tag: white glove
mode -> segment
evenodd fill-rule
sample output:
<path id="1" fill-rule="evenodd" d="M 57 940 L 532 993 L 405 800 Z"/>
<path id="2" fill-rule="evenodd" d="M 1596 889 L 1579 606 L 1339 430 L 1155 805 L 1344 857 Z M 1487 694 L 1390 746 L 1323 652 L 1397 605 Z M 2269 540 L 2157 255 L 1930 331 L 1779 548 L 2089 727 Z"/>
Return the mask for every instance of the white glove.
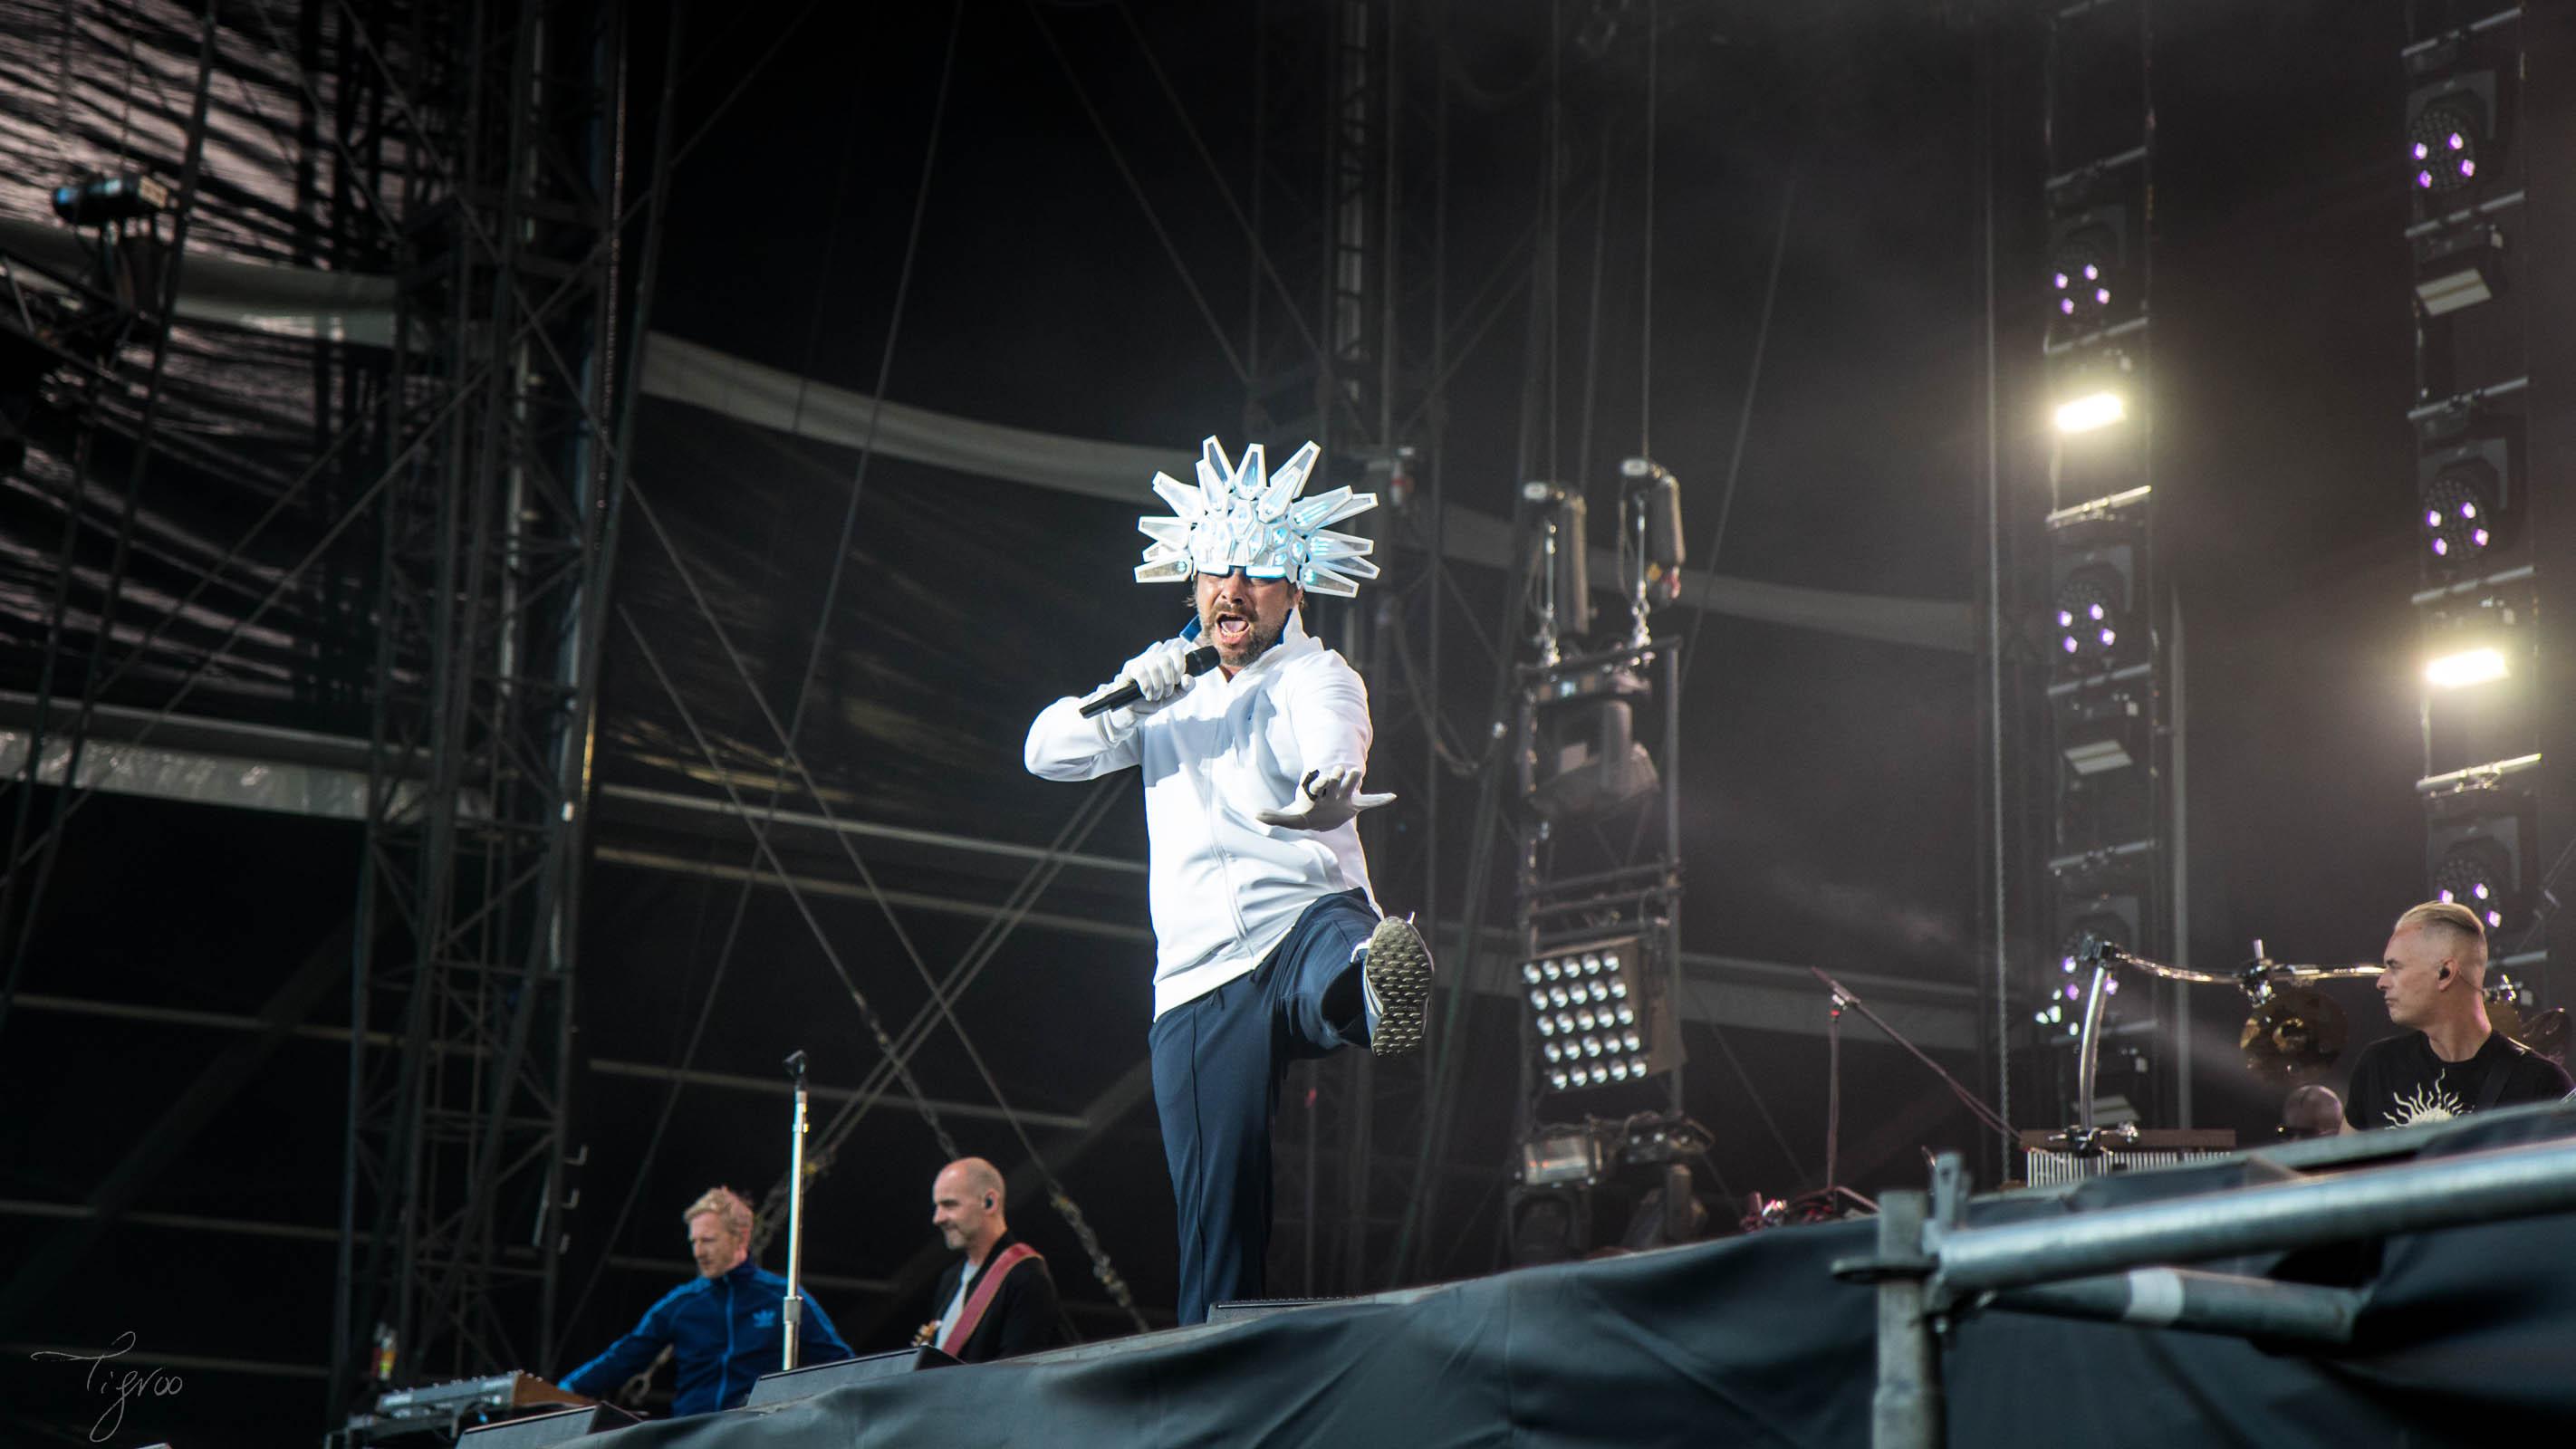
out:
<path id="1" fill-rule="evenodd" d="M 1189 680 L 1185 662 L 1191 648 L 1187 640 L 1168 638 L 1157 642 L 1121 666 L 1120 677 L 1140 688 L 1143 697 L 1120 711 L 1139 718 L 1157 712 L 1177 699 Z"/>
<path id="2" fill-rule="evenodd" d="M 1382 806 L 1397 798 L 1394 793 L 1359 793 L 1363 772 L 1358 767 L 1342 766 L 1308 772 L 1300 784 L 1293 808 L 1285 810 L 1263 810 L 1255 813 L 1258 821 L 1271 826 L 1312 831 L 1331 830 L 1352 820 L 1359 811 Z"/>

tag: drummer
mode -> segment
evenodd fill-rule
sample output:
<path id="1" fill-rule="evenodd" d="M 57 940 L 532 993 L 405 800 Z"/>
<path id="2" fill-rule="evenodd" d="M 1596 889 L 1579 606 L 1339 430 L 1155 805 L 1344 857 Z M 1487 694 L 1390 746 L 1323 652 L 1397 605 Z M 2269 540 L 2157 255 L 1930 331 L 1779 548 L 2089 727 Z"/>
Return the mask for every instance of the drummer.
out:
<path id="1" fill-rule="evenodd" d="M 2394 923 L 2378 985 L 2393 1024 L 2408 1030 L 2365 1047 L 2355 1062 L 2342 1116 L 2349 1129 L 2361 1130 L 2444 1120 L 2505 1105 L 2564 1098 L 2573 1085 L 2566 1070 L 2493 1029 L 2481 994 L 2489 955 L 2485 925 L 2474 912 L 2454 902 L 2432 901 L 2410 908 Z"/>

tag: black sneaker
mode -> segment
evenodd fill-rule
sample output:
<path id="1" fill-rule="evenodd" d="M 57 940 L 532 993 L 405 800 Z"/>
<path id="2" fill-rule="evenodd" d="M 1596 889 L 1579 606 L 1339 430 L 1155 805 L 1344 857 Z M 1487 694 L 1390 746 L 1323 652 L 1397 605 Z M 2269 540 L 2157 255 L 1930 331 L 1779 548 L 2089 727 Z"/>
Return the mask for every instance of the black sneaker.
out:
<path id="1" fill-rule="evenodd" d="M 1423 1040 L 1432 975 L 1431 957 L 1419 932 L 1405 918 L 1385 917 L 1376 926 L 1368 943 L 1362 968 L 1372 1054 L 1383 1058 L 1418 1050 Z"/>

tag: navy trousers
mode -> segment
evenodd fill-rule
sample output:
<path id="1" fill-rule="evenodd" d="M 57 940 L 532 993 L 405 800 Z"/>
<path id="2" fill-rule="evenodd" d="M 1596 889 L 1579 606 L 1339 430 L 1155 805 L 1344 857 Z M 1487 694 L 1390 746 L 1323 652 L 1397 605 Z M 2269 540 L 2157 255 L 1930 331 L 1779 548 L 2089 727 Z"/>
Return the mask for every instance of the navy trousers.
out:
<path id="1" fill-rule="evenodd" d="M 1261 1297 L 1272 1217 L 1271 1129 L 1287 1064 L 1366 1040 L 1363 997 L 1353 951 L 1368 940 L 1379 919 L 1360 890 L 1320 898 L 1303 912 L 1286 938 L 1254 971 L 1171 1010 L 1154 1022 L 1149 1035 L 1155 1097 L 1178 1211 L 1180 1323 L 1204 1322 L 1211 1303 Z"/>

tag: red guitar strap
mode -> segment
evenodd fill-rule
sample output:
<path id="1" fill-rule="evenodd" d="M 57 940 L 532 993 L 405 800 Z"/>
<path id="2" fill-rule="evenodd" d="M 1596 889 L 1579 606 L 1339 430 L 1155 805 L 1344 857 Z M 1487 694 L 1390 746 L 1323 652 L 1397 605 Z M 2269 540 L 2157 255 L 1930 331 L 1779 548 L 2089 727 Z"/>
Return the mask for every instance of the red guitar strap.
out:
<path id="1" fill-rule="evenodd" d="M 1034 1248 L 1024 1243 L 1014 1243 L 1008 1247 L 986 1268 L 951 1329 L 939 1346 L 943 1351 L 955 1357 L 971 1337 L 1008 1274 L 1021 1263 L 1040 1256 Z"/>

